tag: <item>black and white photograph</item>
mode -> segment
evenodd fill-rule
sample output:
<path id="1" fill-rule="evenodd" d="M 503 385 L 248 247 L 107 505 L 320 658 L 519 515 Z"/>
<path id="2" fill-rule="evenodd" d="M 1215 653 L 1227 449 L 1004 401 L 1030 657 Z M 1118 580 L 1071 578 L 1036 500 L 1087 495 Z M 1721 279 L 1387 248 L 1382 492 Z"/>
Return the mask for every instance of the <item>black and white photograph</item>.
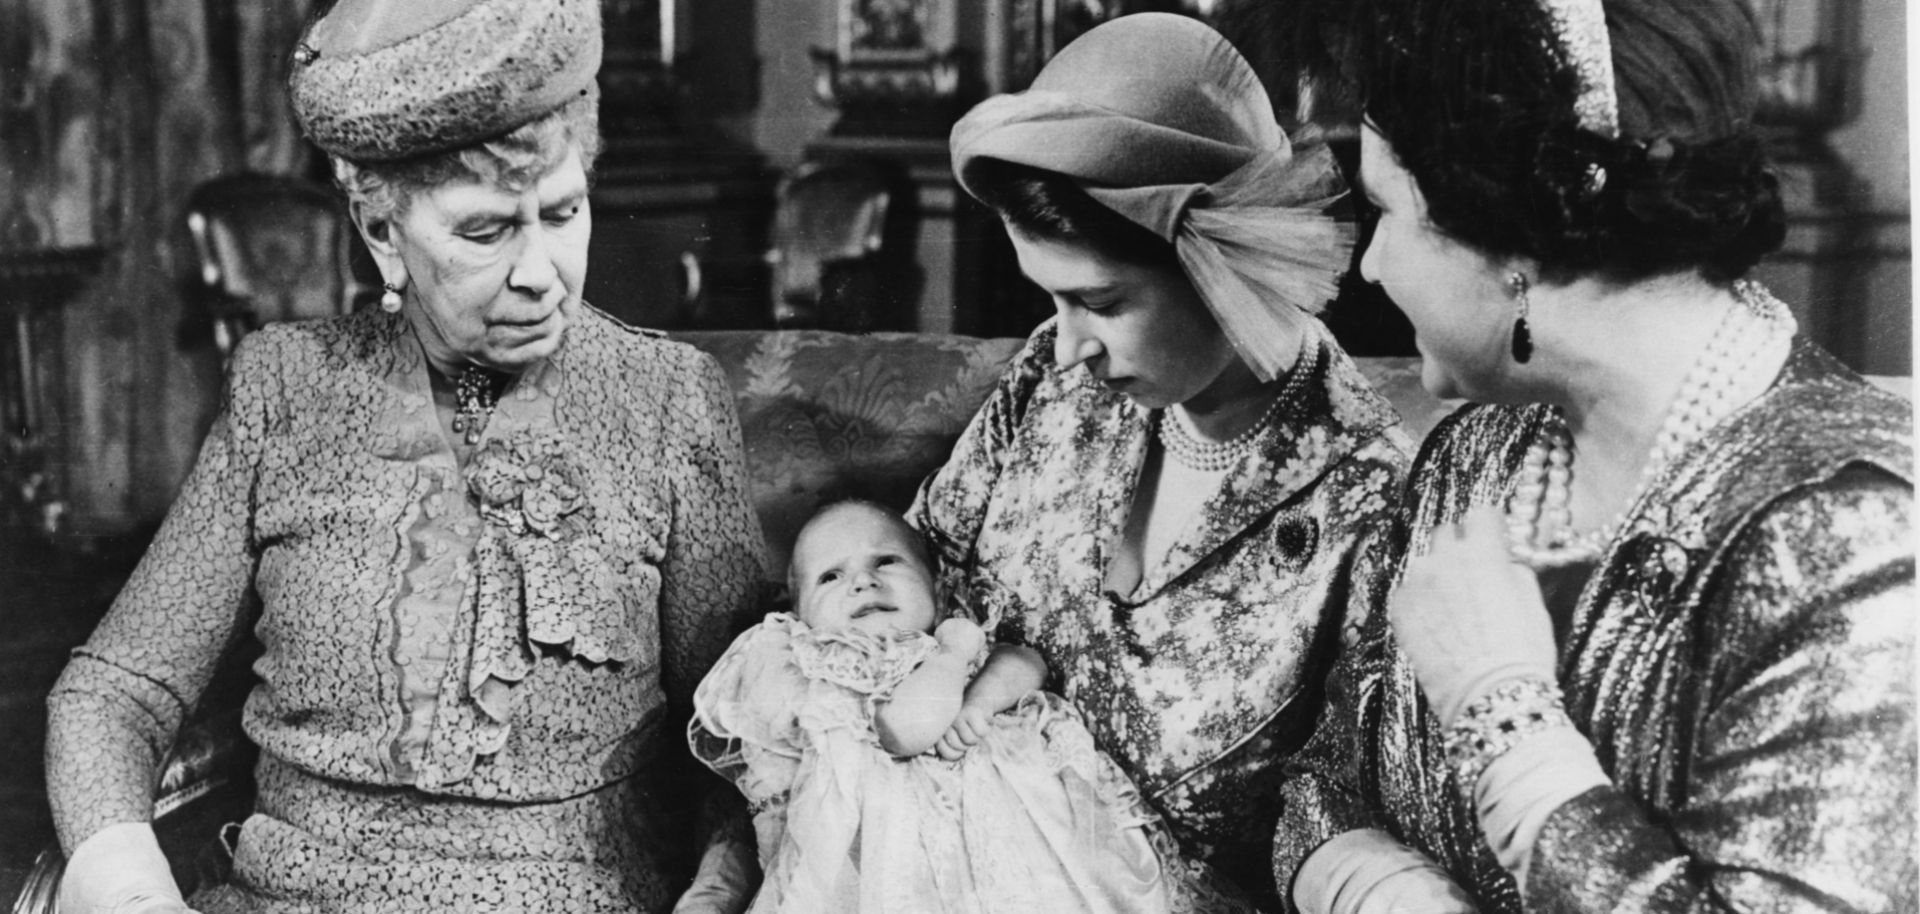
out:
<path id="1" fill-rule="evenodd" d="M 1906 914 L 1920 910 L 1920 750 L 1914 497 L 1910 13 L 1904 0 L 0 0 L 0 909 L 16 914 L 1709 914 Z"/>

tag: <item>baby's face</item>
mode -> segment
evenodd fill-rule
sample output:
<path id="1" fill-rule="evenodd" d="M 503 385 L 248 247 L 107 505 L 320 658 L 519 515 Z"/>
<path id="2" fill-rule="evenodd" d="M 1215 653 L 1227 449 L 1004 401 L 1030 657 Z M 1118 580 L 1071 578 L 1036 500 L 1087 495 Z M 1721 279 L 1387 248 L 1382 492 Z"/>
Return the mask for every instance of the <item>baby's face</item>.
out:
<path id="1" fill-rule="evenodd" d="M 929 632 L 935 619 L 932 577 L 912 530 L 895 517 L 858 503 L 837 507 L 809 524 L 796 544 L 793 558 L 794 604 L 802 621 L 819 630 L 859 629 L 879 635 L 893 630 Z"/>

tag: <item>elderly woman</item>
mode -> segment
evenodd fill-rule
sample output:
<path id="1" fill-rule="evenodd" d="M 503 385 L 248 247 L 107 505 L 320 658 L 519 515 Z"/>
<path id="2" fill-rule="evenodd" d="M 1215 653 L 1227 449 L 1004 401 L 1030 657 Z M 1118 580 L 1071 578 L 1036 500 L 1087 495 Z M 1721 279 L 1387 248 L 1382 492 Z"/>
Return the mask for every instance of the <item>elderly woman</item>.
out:
<path id="1" fill-rule="evenodd" d="M 204 912 L 455 910 L 664 911 L 691 861 L 677 734 L 694 686 L 757 598 L 762 545 L 744 497 L 738 423 L 717 366 L 692 349 L 622 325 L 581 302 L 590 225 L 586 178 L 598 145 L 593 82 L 602 44 L 595 0 L 456 0 L 404 6 L 343 0 L 313 26 L 295 53 L 291 95 L 304 129 L 329 156 L 386 287 L 379 307 L 336 320 L 269 327 L 247 338 L 234 359 L 225 406 L 165 526 L 107 617 L 53 691 L 48 766 L 58 831 L 72 859 L 62 889 L 63 910 L 179 910 L 179 897 L 148 825 L 156 763 L 227 643 L 248 634 L 265 645 L 243 720 L 260 751 L 257 809 L 238 831 L 230 883 L 199 892 L 193 905 Z"/>
<path id="2" fill-rule="evenodd" d="M 1488 0 L 1473 4 L 1369 1 L 1342 8 L 1341 47 L 1366 99 L 1361 168 L 1381 220 L 1362 265 L 1412 319 L 1431 391 L 1477 401 L 1438 427 L 1414 463 L 1405 577 L 1342 663 L 1311 776 L 1296 779 L 1276 844 L 1276 877 L 1304 911 L 1910 911 L 1916 909 L 1911 407 L 1871 387 L 1797 334 L 1787 307 L 1742 274 L 1782 240 L 1782 203 L 1752 126 L 1756 32 L 1743 0 Z"/>
<path id="3" fill-rule="evenodd" d="M 1220 35 L 1186 17 L 1144 13 L 1102 24 L 1063 50 L 1024 93 L 988 100 L 953 130 L 954 168 L 964 188 L 1000 212 L 1024 272 L 1057 306 L 961 438 L 951 460 L 926 482 L 909 517 L 930 538 L 949 611 L 972 613 L 1003 642 L 1037 648 L 1052 672 L 1048 686 L 1080 706 L 1100 748 L 1116 759 L 1192 855 L 1208 861 L 1255 897 L 1272 900 L 1267 851 L 1278 807 L 1273 777 L 1310 732 L 1346 602 L 1361 589 L 1349 573 L 1354 554 L 1388 516 L 1404 458 L 1389 433 L 1397 419 L 1314 317 L 1349 260 L 1349 235 L 1323 211 L 1343 190 L 1326 147 L 1288 142 L 1253 71 Z"/>

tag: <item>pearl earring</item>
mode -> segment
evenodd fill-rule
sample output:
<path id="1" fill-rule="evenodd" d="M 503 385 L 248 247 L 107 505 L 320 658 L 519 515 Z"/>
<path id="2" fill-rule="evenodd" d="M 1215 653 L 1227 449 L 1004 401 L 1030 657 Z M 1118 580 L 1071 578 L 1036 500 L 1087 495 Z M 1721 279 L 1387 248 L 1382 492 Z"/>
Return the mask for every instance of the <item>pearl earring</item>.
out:
<path id="1" fill-rule="evenodd" d="M 1510 347 L 1512 356 L 1517 363 L 1524 364 L 1529 363 L 1533 350 L 1533 345 L 1527 320 L 1530 308 L 1528 293 L 1530 285 L 1525 275 L 1518 271 L 1510 273 L 1507 282 L 1509 293 L 1516 301 L 1517 316 L 1514 322 Z"/>
<path id="2" fill-rule="evenodd" d="M 387 313 L 398 313 L 402 307 L 401 287 L 391 283 L 384 283 L 384 293 L 380 300 L 380 308 Z"/>

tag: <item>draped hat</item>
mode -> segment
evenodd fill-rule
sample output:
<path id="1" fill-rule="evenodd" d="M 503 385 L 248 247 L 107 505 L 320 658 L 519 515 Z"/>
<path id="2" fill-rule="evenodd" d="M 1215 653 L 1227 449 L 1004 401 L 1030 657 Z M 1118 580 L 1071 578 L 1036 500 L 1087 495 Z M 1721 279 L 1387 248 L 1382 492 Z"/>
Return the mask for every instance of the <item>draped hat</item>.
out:
<path id="1" fill-rule="evenodd" d="M 310 26 L 294 52 L 289 88 L 295 113 L 307 136 L 325 151 L 354 161 L 390 161 L 456 149 L 510 132 L 576 98 L 591 94 L 603 52 L 599 0 L 341 0 Z"/>
<path id="2" fill-rule="evenodd" d="M 1325 208 L 1346 191 L 1328 148 L 1314 136 L 1293 144 L 1275 119 L 1269 98 L 1253 70 L 1225 38 L 1198 20 L 1170 14 L 1144 13 L 1117 18 L 1094 28 L 1056 54 L 1025 92 L 997 96 L 979 104 L 956 124 L 951 136 L 952 164 L 961 186 L 977 197 L 972 168 L 985 158 L 1052 171 L 1072 180 L 1099 204 L 1172 243 L 1185 272 L 1242 358 L 1265 380 L 1288 367 L 1317 323 L 1312 316 L 1337 294 L 1338 279 L 1350 263 L 1353 227 L 1334 221 Z"/>

